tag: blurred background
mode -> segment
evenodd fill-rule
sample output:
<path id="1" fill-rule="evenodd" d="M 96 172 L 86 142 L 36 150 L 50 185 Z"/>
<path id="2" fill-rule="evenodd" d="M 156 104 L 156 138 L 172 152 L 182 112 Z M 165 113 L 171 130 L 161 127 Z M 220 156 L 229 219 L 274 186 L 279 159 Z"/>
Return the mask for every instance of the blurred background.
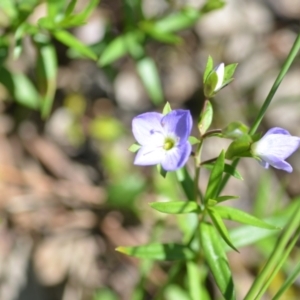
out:
<path id="1" fill-rule="evenodd" d="M 184 299 L 184 284 L 175 283 L 163 289 L 168 279 L 171 263 L 155 263 L 150 266 L 140 260 L 126 256 L 115 251 L 116 246 L 134 246 L 152 241 L 167 242 L 181 242 L 181 230 L 187 225 L 185 218 L 169 216 L 153 211 L 148 202 L 184 199 L 181 190 L 176 188 L 176 178 L 170 173 L 165 180 L 158 175 L 155 168 L 133 166 L 134 154 L 127 150 L 134 141 L 131 131 L 131 119 L 144 111 L 160 111 L 167 100 L 172 107 L 189 109 L 196 121 L 203 105 L 202 78 L 208 55 L 212 56 L 215 62 L 238 63 L 234 82 L 220 92 L 213 102 L 215 116 L 212 128 L 222 128 L 231 121 L 239 120 L 250 126 L 273 83 L 299 31 L 300 8 L 298 0 L 254 1 L 239 0 L 217 1 L 187 0 L 130 0 L 74 1 L 2 0 L 0 4 L 0 264 L 0 300 L 103 300 L 160 299 L 175 300 Z M 292 175 L 262 169 L 256 162 L 250 159 L 243 160 L 238 167 L 245 181 L 230 180 L 226 194 L 240 195 L 240 199 L 230 203 L 262 217 L 270 215 L 286 207 L 299 193 L 300 156 L 297 152 L 290 160 L 295 168 Z M 260 128 L 261 133 L 274 126 L 284 127 L 294 135 L 300 136 L 300 61 L 299 55 L 279 89 Z M 228 253 L 237 289 L 238 299 L 242 299 L 274 244 L 274 237 L 260 242 L 256 246 L 241 248 L 239 253 Z M 215 157 L 229 142 L 212 138 L 204 147 L 203 159 Z M 291 259 L 268 291 L 270 298 L 286 277 L 293 262 Z M 299 299 L 299 281 L 297 282 L 283 299 Z M 207 284 L 213 299 L 218 299 L 218 295 L 210 279 Z M 208 176 L 204 171 L 201 175 L 200 187 L 205 188 Z M 299 261 L 300 253 L 296 247 L 292 258 Z"/>

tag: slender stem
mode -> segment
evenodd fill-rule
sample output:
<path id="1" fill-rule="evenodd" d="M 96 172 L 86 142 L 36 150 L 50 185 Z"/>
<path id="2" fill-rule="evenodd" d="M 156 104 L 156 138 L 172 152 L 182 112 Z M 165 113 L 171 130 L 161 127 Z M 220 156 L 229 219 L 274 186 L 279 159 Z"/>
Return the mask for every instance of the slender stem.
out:
<path id="1" fill-rule="evenodd" d="M 300 219 L 300 200 L 295 210 L 295 212 L 290 219 L 286 228 L 282 235 L 277 242 L 266 264 L 259 275 L 256 278 L 250 289 L 247 294 L 244 300 L 254 300 L 268 279 L 272 272 L 276 266 L 280 261 L 284 255 L 286 245 L 287 245 L 289 240 L 294 233 L 299 227 Z"/>
<path id="2" fill-rule="evenodd" d="M 249 134 L 253 134 L 255 133 L 263 118 L 274 96 L 284 77 L 288 71 L 291 65 L 298 53 L 300 49 L 300 33 L 299 33 L 291 49 L 289 54 L 286 59 L 271 89 L 260 110 L 249 132 Z M 223 179 L 220 185 L 220 193 L 226 185 L 230 177 L 230 175 L 229 174 L 225 174 Z M 237 159 L 233 161 L 232 166 L 234 168 L 238 165 L 239 159 Z"/>
<path id="3" fill-rule="evenodd" d="M 203 203 L 202 202 L 202 195 L 203 194 L 199 193 L 199 186 L 198 186 L 200 175 L 201 154 L 202 150 L 203 140 L 202 138 L 199 144 L 198 143 L 197 149 L 195 155 L 195 172 L 194 185 L 194 189 L 195 201 L 199 201 L 200 207 Z"/>
<path id="4" fill-rule="evenodd" d="M 222 133 L 222 130 L 220 129 L 215 129 L 207 131 L 205 134 L 203 134 L 202 138 L 206 138 L 216 134 L 218 134 Z"/>

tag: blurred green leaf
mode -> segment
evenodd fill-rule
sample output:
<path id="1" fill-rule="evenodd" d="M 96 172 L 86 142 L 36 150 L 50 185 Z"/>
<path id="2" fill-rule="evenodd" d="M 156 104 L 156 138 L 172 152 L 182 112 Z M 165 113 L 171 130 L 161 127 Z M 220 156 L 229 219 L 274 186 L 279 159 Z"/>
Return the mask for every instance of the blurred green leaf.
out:
<path id="1" fill-rule="evenodd" d="M 214 165 L 210 175 L 209 180 L 204 198 L 204 202 L 206 203 L 209 199 L 215 199 L 217 196 L 219 188 L 221 182 L 224 169 L 225 161 L 225 157 L 223 149 L 219 156 Z"/>
<path id="2" fill-rule="evenodd" d="M 203 13 L 207 13 L 214 10 L 219 9 L 225 6 L 226 3 L 224 1 L 220 0 L 207 0 L 206 4 L 202 7 L 201 12 Z"/>
<path id="3" fill-rule="evenodd" d="M 154 39 L 161 42 L 171 44 L 178 44 L 182 42 L 182 39 L 174 34 L 169 32 L 164 32 L 157 28 L 156 24 L 147 20 L 148 21 L 141 22 L 139 27 L 147 34 Z"/>
<path id="4" fill-rule="evenodd" d="M 225 195 L 223 196 L 218 196 L 216 199 L 216 201 L 217 203 L 226 201 L 232 199 L 237 199 L 240 197 L 238 196 L 229 195 Z"/>
<path id="5" fill-rule="evenodd" d="M 73 48 L 84 56 L 93 60 L 97 60 L 97 58 L 95 54 L 89 47 L 85 45 L 71 34 L 69 32 L 62 30 L 58 30 L 60 31 L 54 31 L 52 32 L 55 38 L 61 42 L 62 43 L 71 48 Z"/>
<path id="6" fill-rule="evenodd" d="M 0 10 L 1 10 L 8 16 L 10 20 L 14 20 L 17 16 L 18 12 L 15 2 L 10 0 L 1 0 L 0 3 Z"/>
<path id="7" fill-rule="evenodd" d="M 9 50 L 9 41 L 7 37 L 3 36 L 1 37 L 0 38 L 0 67 L 3 64 L 8 56 Z"/>
<path id="8" fill-rule="evenodd" d="M 9 72 L 6 68 L 2 67 L 0 69 L 0 83 L 2 83 L 9 92 L 15 101 L 20 104 L 32 109 L 39 109 L 41 102 L 40 96 L 32 83 L 25 75 L 21 74 L 13 73 Z"/>
<path id="9" fill-rule="evenodd" d="M 138 45 L 139 46 L 142 42 L 144 38 L 144 36 L 140 31 L 134 30 L 135 31 L 130 31 L 124 34 L 117 37 L 108 44 L 105 48 L 100 57 L 98 62 L 100 66 L 104 66 L 108 65 L 112 63 L 123 56 L 129 53 L 129 47 L 128 42 L 130 43 L 131 51 L 132 52 L 136 51 L 134 49 L 133 51 L 134 45 Z"/>
<path id="10" fill-rule="evenodd" d="M 92 120 L 89 127 L 89 131 L 91 136 L 99 140 L 106 141 L 112 141 L 117 139 L 118 138 L 122 135 L 124 131 L 124 127 L 116 118 L 110 117 L 106 116 L 108 117 L 97 117 Z"/>
<path id="11" fill-rule="evenodd" d="M 189 28 L 197 22 L 202 15 L 197 9 L 191 7 L 187 7 L 179 11 L 174 13 L 166 16 L 160 20 L 158 20 L 155 24 L 156 30 L 163 33 L 166 32 L 174 32 L 188 28 Z"/>
<path id="12" fill-rule="evenodd" d="M 47 0 L 47 6 L 48 14 L 49 19 L 53 20 L 55 22 L 59 21 L 62 17 L 63 19 L 63 11 L 65 3 L 65 1 L 57 0 Z"/>
<path id="13" fill-rule="evenodd" d="M 226 173 L 232 176 L 237 179 L 242 180 L 244 180 L 243 179 L 240 173 L 234 168 L 230 165 L 229 164 L 225 164 L 224 167 L 224 173 Z M 206 163 L 202 165 L 200 165 L 207 169 L 212 170 L 215 164 L 216 163 Z"/>
<path id="14" fill-rule="evenodd" d="M 160 79 L 156 65 L 152 58 L 148 57 L 144 57 L 136 62 L 137 66 L 137 70 L 139 74 L 147 92 L 151 99 L 154 104 L 158 105 L 162 103 L 164 98 L 162 89 Z"/>
<path id="15" fill-rule="evenodd" d="M 155 243 L 151 244 L 133 247 L 120 247 L 116 248 L 116 250 L 127 255 L 145 259 L 160 260 L 167 260 L 171 261 L 176 260 L 188 260 L 193 259 L 196 255 L 190 248 L 184 245 L 176 244 L 172 243 L 168 244 Z"/>
<path id="16" fill-rule="evenodd" d="M 186 291 L 178 285 L 173 284 L 169 284 L 165 289 L 164 295 L 164 299 L 169 300 L 191 300 L 191 299 Z"/>
<path id="17" fill-rule="evenodd" d="M 241 223 L 250 225 L 262 228 L 271 229 L 279 229 L 279 228 L 270 224 L 266 223 L 266 222 L 251 215 L 245 212 L 238 209 L 232 207 L 220 206 L 215 206 L 214 209 L 222 218 L 234 221 Z"/>
<path id="18" fill-rule="evenodd" d="M 204 255 L 210 269 L 218 287 L 222 294 L 226 300 L 236 300 L 232 277 L 225 251 L 223 246 L 222 241 L 219 237 L 219 235 L 211 224 L 204 222 L 200 222 L 200 235 L 201 245 L 203 249 Z"/>
<path id="19" fill-rule="evenodd" d="M 201 135 L 203 136 L 209 128 L 212 122 L 213 118 L 213 108 L 209 100 L 206 100 L 203 107 L 198 124 L 198 128 Z"/>
<path id="20" fill-rule="evenodd" d="M 74 10 L 75 6 L 76 6 L 77 0 L 70 0 L 70 1 L 67 7 L 65 12 L 65 16 L 70 16 Z"/>
<path id="21" fill-rule="evenodd" d="M 119 299 L 117 295 L 111 290 L 107 288 L 103 288 L 94 293 L 93 298 L 92 300 L 117 300 Z"/>
<path id="22" fill-rule="evenodd" d="M 218 206 L 213 206 L 215 207 L 209 207 L 207 210 L 215 227 L 223 239 L 226 243 L 228 245 L 233 249 L 238 252 L 238 251 L 231 241 L 228 231 L 220 215 L 216 209 L 214 209 Z"/>
<path id="23" fill-rule="evenodd" d="M 41 94 L 43 98 L 41 108 L 41 113 L 43 118 L 48 117 L 50 113 L 56 90 L 57 63 L 56 51 L 52 43 L 48 39 L 46 36 L 46 40 L 40 39 L 36 35 L 35 40 L 37 48 L 37 76 L 39 89 Z"/>
<path id="24" fill-rule="evenodd" d="M 168 202 L 157 202 L 149 203 L 150 206 L 154 209 L 163 213 L 172 214 L 182 214 L 189 213 L 200 212 L 200 208 L 198 204 L 195 202 L 191 201 L 185 202 L 187 201 L 172 201 Z"/>

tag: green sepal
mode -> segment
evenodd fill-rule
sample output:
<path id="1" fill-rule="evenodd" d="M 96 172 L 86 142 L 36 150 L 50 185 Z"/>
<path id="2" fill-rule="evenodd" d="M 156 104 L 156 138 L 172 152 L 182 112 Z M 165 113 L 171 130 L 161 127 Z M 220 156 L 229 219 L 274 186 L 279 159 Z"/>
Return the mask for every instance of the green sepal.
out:
<path id="1" fill-rule="evenodd" d="M 116 252 L 117 251 L 127 255 L 136 257 L 138 258 L 156 260 L 166 260 L 170 261 L 177 260 L 190 260 L 196 257 L 196 253 L 192 251 L 189 247 L 184 245 L 172 243 L 168 244 L 155 243 L 133 247 L 125 247 L 121 246 L 116 248 Z"/>
<path id="2" fill-rule="evenodd" d="M 198 124 L 198 128 L 201 136 L 203 136 L 206 132 L 210 126 L 212 122 L 213 118 L 213 108 L 210 101 L 208 100 L 206 100 L 203 107 L 199 120 Z"/>
<path id="3" fill-rule="evenodd" d="M 141 145 L 140 145 L 136 143 L 135 143 L 131 145 L 128 149 L 130 152 L 135 153 L 141 148 Z"/>
<path id="4" fill-rule="evenodd" d="M 157 169 L 160 175 L 164 178 L 166 177 L 167 173 L 167 171 L 163 169 L 163 168 L 159 163 L 157 166 Z"/>
<path id="5" fill-rule="evenodd" d="M 222 129 L 222 137 L 232 139 L 236 139 L 242 136 L 247 134 L 249 131 L 249 127 L 244 124 L 243 123 L 238 121 L 234 121 L 234 122 L 229 123 L 226 127 Z"/>
<path id="6" fill-rule="evenodd" d="M 220 184 L 222 180 L 222 175 L 224 170 L 225 160 L 225 155 L 223 150 L 222 150 L 214 165 L 210 175 L 209 180 L 204 198 L 204 202 L 205 204 L 208 199 L 215 199 L 218 193 Z"/>
<path id="7" fill-rule="evenodd" d="M 235 140 L 230 144 L 226 152 L 226 159 L 232 160 L 236 158 L 243 157 L 253 157 L 252 153 L 251 152 L 251 146 L 252 142 L 251 137 L 247 135 L 243 135 L 242 137 Z"/>
<path id="8" fill-rule="evenodd" d="M 226 66 L 225 65 L 224 77 L 222 85 L 222 87 L 229 84 L 229 83 L 233 81 L 234 78 L 233 77 L 235 70 L 238 64 L 236 63 L 232 64 L 230 64 Z"/>
<path id="9" fill-rule="evenodd" d="M 211 71 L 204 83 L 204 94 L 206 98 L 212 98 L 215 94 L 215 88 L 217 84 L 218 80 L 218 76 L 216 72 L 214 71 L 215 70 Z"/>
<path id="10" fill-rule="evenodd" d="M 164 115 L 166 115 L 172 111 L 171 107 L 169 102 L 167 102 L 164 106 L 162 113 Z"/>
<path id="11" fill-rule="evenodd" d="M 215 228 L 210 224 L 205 222 L 201 222 L 199 227 L 200 235 L 201 246 L 203 250 L 205 259 L 213 276 L 218 287 L 223 296 L 227 300 L 234 300 L 236 299 L 234 286 L 231 271 L 229 266 L 227 257 L 225 252 L 223 243 L 218 234 Z"/>
<path id="12" fill-rule="evenodd" d="M 211 56 L 209 56 L 207 62 L 203 77 L 203 84 L 205 83 L 209 75 L 213 70 L 213 64 L 214 64 L 213 60 Z"/>
<path id="13" fill-rule="evenodd" d="M 219 233 L 220 235 L 226 243 L 229 246 L 236 251 L 239 252 L 233 244 L 230 237 L 227 229 L 220 215 L 216 209 L 218 207 L 216 206 L 213 207 L 211 206 L 207 208 L 207 210 L 215 227 Z"/>
<path id="14" fill-rule="evenodd" d="M 222 218 L 230 220 L 244 224 L 251 225 L 257 227 L 269 229 L 281 229 L 273 225 L 267 223 L 262 220 L 261 220 L 256 217 L 238 209 L 230 207 L 224 206 L 215 206 L 214 209 Z"/>
<path id="15" fill-rule="evenodd" d="M 200 140 L 193 136 L 189 136 L 188 141 L 189 141 L 191 145 L 199 144 L 200 142 Z"/>
<path id="16" fill-rule="evenodd" d="M 160 212 L 170 214 L 177 214 L 194 213 L 201 212 L 201 210 L 199 206 L 196 202 L 192 201 L 172 201 L 168 202 L 153 202 L 148 204 L 154 209 Z"/>

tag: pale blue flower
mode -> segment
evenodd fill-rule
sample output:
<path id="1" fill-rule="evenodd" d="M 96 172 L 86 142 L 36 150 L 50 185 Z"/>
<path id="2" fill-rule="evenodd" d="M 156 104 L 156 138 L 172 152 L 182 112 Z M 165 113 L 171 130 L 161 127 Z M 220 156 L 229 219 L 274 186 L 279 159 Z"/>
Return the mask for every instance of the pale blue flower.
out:
<path id="1" fill-rule="evenodd" d="M 141 146 L 134 160 L 134 164 L 139 165 L 154 165 L 161 164 L 164 170 L 169 171 L 173 171 L 184 166 L 188 159 L 191 152 L 191 145 L 188 140 L 192 127 L 192 118 L 190 112 L 187 110 L 174 110 L 166 115 L 160 113 L 152 112 L 142 114 L 134 118 L 132 122 L 132 129 L 134 137 Z"/>
<path id="2" fill-rule="evenodd" d="M 252 154 L 258 158 L 260 163 L 264 168 L 268 168 L 270 164 L 275 168 L 283 170 L 290 173 L 294 170 L 288 162 L 284 161 L 291 155 L 299 148 L 300 144 L 300 138 L 295 136 L 291 136 L 289 132 L 286 130 L 278 127 L 274 127 L 267 131 L 267 133 L 258 141 L 252 144 L 251 148 Z"/>

